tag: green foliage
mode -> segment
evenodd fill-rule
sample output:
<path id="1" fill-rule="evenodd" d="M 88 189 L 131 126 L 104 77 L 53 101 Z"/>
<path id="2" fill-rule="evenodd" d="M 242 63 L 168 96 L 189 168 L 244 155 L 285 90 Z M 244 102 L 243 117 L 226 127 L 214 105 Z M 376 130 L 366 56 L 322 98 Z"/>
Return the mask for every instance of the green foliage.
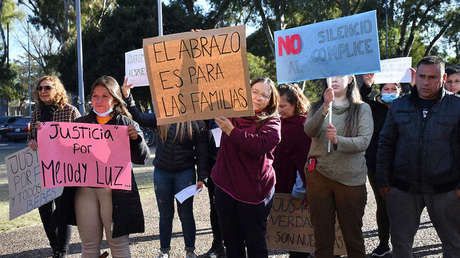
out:
<path id="1" fill-rule="evenodd" d="M 250 77 L 251 79 L 260 78 L 264 77 L 275 78 L 275 64 L 273 61 L 269 61 L 263 56 L 259 57 L 252 54 L 253 53 L 248 53 L 247 56 Z"/>
<path id="2" fill-rule="evenodd" d="M 0 16 L 1 25 L 5 30 L 6 28 L 7 23 L 10 23 L 10 29 L 14 29 L 13 24 L 15 19 L 23 20 L 24 16 L 24 14 L 22 11 L 18 10 L 18 7 L 14 0 L 4 0 L 3 5 L 2 12 Z"/>

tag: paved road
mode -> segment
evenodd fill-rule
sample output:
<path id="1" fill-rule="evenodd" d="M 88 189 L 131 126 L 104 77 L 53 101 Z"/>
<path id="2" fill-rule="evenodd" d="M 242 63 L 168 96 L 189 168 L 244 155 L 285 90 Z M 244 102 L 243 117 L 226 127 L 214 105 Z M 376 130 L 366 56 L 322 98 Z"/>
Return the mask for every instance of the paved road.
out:
<path id="1" fill-rule="evenodd" d="M 45 234 L 41 226 L 32 226 L 4 232 L 0 232 L 0 258 L 7 257 L 49 257 L 51 253 Z M 155 197 L 152 190 L 153 184 L 147 184 L 145 190 L 151 194 L 143 195 L 142 200 L 146 221 L 146 232 L 142 234 L 131 235 L 131 251 L 133 257 L 156 257 L 159 251 L 159 233 L 158 226 L 159 220 Z M 212 241 L 212 235 L 209 220 L 209 209 L 207 192 L 205 190 L 200 193 L 195 200 L 194 205 L 194 209 L 197 226 L 196 253 L 200 255 L 204 254 L 210 246 Z M 414 253 L 416 257 L 442 257 L 440 242 L 426 212 L 424 212 L 421 221 L 421 226 L 415 238 L 414 249 Z M 375 200 L 368 185 L 368 202 L 366 209 L 363 228 L 366 244 L 366 249 L 369 254 L 375 248 L 378 242 L 375 219 Z M 174 221 L 173 234 L 171 246 L 172 250 L 171 257 L 184 257 L 183 240 L 180 224 L 176 214 Z M 70 248 L 70 257 L 80 257 L 80 243 L 76 227 L 74 227 Z M 0 155 L 13 152 L 25 146 L 25 143 L 20 143 L 6 144 L 0 143 Z M 137 168 L 136 177 L 151 177 L 152 166 L 145 168 Z M 270 257 L 289 257 L 285 252 L 271 253 Z M 107 244 L 104 241 L 104 247 L 107 248 Z M 0 170 L 5 168 L 0 165 Z"/>

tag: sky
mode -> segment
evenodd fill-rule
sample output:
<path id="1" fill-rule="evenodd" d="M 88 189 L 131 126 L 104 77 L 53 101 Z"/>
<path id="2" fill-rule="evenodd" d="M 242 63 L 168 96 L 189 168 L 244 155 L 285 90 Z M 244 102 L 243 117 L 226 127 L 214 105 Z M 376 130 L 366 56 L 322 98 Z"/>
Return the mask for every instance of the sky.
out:
<path id="1" fill-rule="evenodd" d="M 17 20 L 13 26 L 15 28 L 14 32 L 10 32 L 10 60 L 18 60 L 21 56 L 25 56 L 25 50 L 20 46 L 19 39 L 21 39 L 27 45 L 27 33 L 22 27 L 21 23 Z M 201 7 L 205 10 L 208 10 L 210 7 L 206 0 L 197 0 L 196 5 Z M 254 27 L 246 27 L 247 35 L 249 35 L 257 29 Z M 27 14 L 28 9 L 21 5 L 18 8 Z M 169 0 L 162 1 L 166 4 L 169 4 Z M 31 29 L 34 30 L 34 29 L 31 25 Z M 167 15 L 164 12 L 163 15 Z"/>

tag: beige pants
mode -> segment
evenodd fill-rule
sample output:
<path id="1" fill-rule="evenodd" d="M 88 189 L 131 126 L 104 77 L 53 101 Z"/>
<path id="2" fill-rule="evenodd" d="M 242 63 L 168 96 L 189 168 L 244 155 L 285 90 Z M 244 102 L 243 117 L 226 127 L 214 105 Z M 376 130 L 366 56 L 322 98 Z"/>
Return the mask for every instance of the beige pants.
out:
<path id="1" fill-rule="evenodd" d="M 110 189 L 100 188 L 95 188 L 81 187 L 77 189 L 75 200 L 75 209 L 77 225 L 82 243 L 82 258 L 99 258 L 100 252 L 100 245 L 102 241 L 103 234 L 103 230 L 105 231 L 106 239 L 112 253 L 112 257 L 117 258 L 130 258 L 129 240 L 129 236 L 126 235 L 112 239 L 112 193 Z"/>

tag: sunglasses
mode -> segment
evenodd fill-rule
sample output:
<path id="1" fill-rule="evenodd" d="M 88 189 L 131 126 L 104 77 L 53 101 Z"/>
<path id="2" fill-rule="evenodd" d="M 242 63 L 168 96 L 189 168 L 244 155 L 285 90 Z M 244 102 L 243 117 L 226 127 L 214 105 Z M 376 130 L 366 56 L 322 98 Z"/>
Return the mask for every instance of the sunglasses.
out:
<path id="1" fill-rule="evenodd" d="M 47 86 L 39 86 L 37 87 L 37 91 L 43 91 L 41 90 L 49 91 L 54 87 L 50 86 L 46 85 Z"/>

